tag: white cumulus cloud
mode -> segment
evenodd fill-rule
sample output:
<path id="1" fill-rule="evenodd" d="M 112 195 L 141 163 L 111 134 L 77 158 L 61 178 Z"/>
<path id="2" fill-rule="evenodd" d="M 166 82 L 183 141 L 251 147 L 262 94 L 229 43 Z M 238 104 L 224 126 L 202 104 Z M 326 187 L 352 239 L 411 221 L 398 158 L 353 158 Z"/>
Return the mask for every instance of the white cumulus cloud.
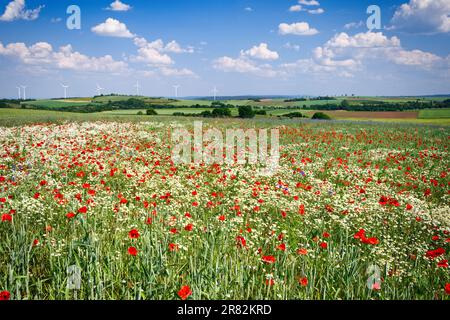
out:
<path id="1" fill-rule="evenodd" d="M 171 66 L 175 64 L 175 61 L 166 53 L 190 53 L 194 52 L 192 47 L 183 48 L 174 40 L 166 44 L 161 38 L 153 41 L 148 41 L 144 38 L 136 37 L 134 39 L 134 43 L 138 48 L 137 55 L 131 57 L 131 62 L 141 62 L 153 69 L 151 70 L 145 71 L 153 75 L 157 74 L 168 77 L 192 77 L 196 78 L 198 77 L 192 70 L 185 68 L 178 69 Z"/>
<path id="2" fill-rule="evenodd" d="M 29 46 L 23 43 L 11 43 L 5 46 L 0 42 L 0 55 L 7 56 L 11 58 L 16 59 L 24 65 L 35 66 L 45 69 L 56 69 L 93 72 L 120 72 L 127 70 L 127 64 L 122 61 L 115 61 L 111 55 L 107 55 L 99 57 L 91 57 L 73 50 L 71 45 L 62 46 L 56 52 L 48 42 L 39 42 Z"/>
<path id="3" fill-rule="evenodd" d="M 0 17 L 0 21 L 6 21 L 8 22 L 21 19 L 26 20 L 34 20 L 38 18 L 41 10 L 44 6 L 40 6 L 36 8 L 31 10 L 27 10 L 25 0 L 15 0 L 10 2 L 6 7 L 4 13 Z"/>
<path id="4" fill-rule="evenodd" d="M 255 46 L 254 46 L 250 49 L 243 51 L 241 51 L 241 56 L 247 56 L 253 58 L 264 60 L 275 60 L 279 59 L 279 55 L 276 51 L 272 51 L 268 48 L 268 44 L 264 43 L 259 44 L 261 45 Z"/>
<path id="5" fill-rule="evenodd" d="M 298 12 L 302 11 L 302 6 L 300 5 L 294 5 L 290 7 L 289 10 L 291 12 Z"/>
<path id="6" fill-rule="evenodd" d="M 324 9 L 320 8 L 312 10 L 308 10 L 308 13 L 313 14 L 321 14 L 325 12 Z"/>
<path id="7" fill-rule="evenodd" d="M 298 3 L 308 6 L 318 6 L 321 4 L 318 1 L 314 0 L 299 0 Z"/>
<path id="8" fill-rule="evenodd" d="M 129 5 L 124 3 L 119 0 L 115 0 L 115 1 L 111 3 L 109 7 L 107 8 L 108 10 L 117 11 L 129 11 L 132 7 Z"/>
<path id="9" fill-rule="evenodd" d="M 108 18 L 106 21 L 98 25 L 91 28 L 91 31 L 97 34 L 103 36 L 112 37 L 131 38 L 135 36 L 130 32 L 125 24 L 117 20 L 112 18 Z"/>
<path id="10" fill-rule="evenodd" d="M 289 24 L 285 23 L 281 23 L 279 26 L 279 33 L 282 35 L 290 35 L 288 34 L 303 36 L 309 36 L 314 35 L 319 33 L 318 29 L 312 28 L 311 28 L 307 22 L 298 22 L 296 23 Z"/>
<path id="11" fill-rule="evenodd" d="M 395 13 L 392 19 L 392 26 L 396 29 L 400 29 L 415 33 L 445 33 L 450 32 L 450 0 L 410 0 L 409 3 L 405 3 L 400 6 Z"/>

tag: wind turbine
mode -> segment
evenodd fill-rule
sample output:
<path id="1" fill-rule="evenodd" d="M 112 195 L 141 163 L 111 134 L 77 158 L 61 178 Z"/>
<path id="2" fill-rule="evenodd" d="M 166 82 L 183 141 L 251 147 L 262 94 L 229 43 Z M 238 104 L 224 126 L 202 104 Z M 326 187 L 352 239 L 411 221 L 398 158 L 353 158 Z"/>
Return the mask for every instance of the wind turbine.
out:
<path id="1" fill-rule="evenodd" d="M 217 88 L 215 85 L 214 88 L 212 92 L 213 92 L 214 96 L 214 101 L 216 101 L 216 96 L 218 92 Z"/>
<path id="2" fill-rule="evenodd" d="M 26 100 L 26 90 L 27 86 L 23 85 L 21 85 L 21 87 L 23 90 L 23 100 Z"/>
<path id="3" fill-rule="evenodd" d="M 141 87 L 139 83 L 139 81 L 137 81 L 135 86 L 136 88 L 136 92 L 138 97 L 139 95 L 139 90 Z"/>
<path id="4" fill-rule="evenodd" d="M 61 85 L 64 89 L 64 99 L 67 99 L 67 89 L 70 87 L 67 85 L 61 84 Z"/>
<path id="5" fill-rule="evenodd" d="M 177 100 L 178 98 L 178 90 L 180 87 L 180 85 L 174 85 L 173 87 L 175 90 L 175 96 Z"/>
<path id="6" fill-rule="evenodd" d="M 21 87 L 19 86 L 15 87 L 18 89 L 18 99 L 21 100 Z"/>
<path id="7" fill-rule="evenodd" d="M 103 88 L 101 88 L 97 83 L 96 87 L 97 85 L 96 92 L 97 90 L 97 95 L 100 96 L 101 95 L 101 91 L 105 89 Z"/>

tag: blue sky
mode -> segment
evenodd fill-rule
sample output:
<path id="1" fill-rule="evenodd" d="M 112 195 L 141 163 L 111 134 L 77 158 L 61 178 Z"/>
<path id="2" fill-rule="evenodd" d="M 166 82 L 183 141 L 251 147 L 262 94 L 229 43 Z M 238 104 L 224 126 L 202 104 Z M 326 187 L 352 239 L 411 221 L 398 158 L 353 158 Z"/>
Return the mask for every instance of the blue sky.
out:
<path id="1" fill-rule="evenodd" d="M 104 88 L 103 93 L 136 93 L 135 83 L 139 80 L 142 94 L 154 96 L 174 96 L 173 85 L 180 85 L 179 96 L 209 96 L 215 85 L 221 95 L 242 95 L 246 94 L 327 95 L 353 94 L 362 95 L 408 95 L 450 93 L 450 0 L 400 0 L 368 1 L 364 0 L 344 1 L 320 0 L 183 0 L 120 0 L 94 1 L 0 0 L 0 97 L 17 97 L 17 85 L 27 85 L 27 97 L 43 98 L 63 96 L 61 83 L 69 85 L 68 96 L 90 96 L 96 93 L 97 84 Z M 66 9 L 73 3 L 81 8 L 81 30 L 68 30 Z M 381 10 L 381 29 L 367 30 L 367 6 L 377 4 Z"/>

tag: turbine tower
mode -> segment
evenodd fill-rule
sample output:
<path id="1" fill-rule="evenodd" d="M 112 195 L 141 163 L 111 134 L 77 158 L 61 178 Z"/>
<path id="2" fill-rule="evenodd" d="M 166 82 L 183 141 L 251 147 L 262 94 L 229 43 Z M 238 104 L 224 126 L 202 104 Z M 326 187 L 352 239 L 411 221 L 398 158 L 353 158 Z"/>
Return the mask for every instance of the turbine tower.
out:
<path id="1" fill-rule="evenodd" d="M 15 87 L 18 89 L 18 99 L 21 100 L 21 87 L 19 86 Z"/>
<path id="2" fill-rule="evenodd" d="M 212 92 L 213 92 L 214 97 L 214 101 L 216 101 L 216 98 L 218 91 L 216 86 L 214 86 L 214 88 Z"/>
<path id="3" fill-rule="evenodd" d="M 136 95 L 139 96 L 140 94 L 139 95 L 139 90 L 141 87 L 139 83 L 139 81 L 137 81 L 135 86 L 136 88 Z"/>
<path id="4" fill-rule="evenodd" d="M 96 87 L 97 95 L 100 96 L 101 95 L 101 91 L 105 89 L 103 88 L 101 88 L 97 83 Z"/>
<path id="5" fill-rule="evenodd" d="M 21 87 L 23 90 L 23 100 L 26 100 L 26 90 L 27 86 L 23 85 L 21 85 Z"/>
<path id="6" fill-rule="evenodd" d="M 178 98 L 178 90 L 180 87 L 180 85 L 174 85 L 173 87 L 175 90 L 175 96 L 177 100 Z"/>
<path id="7" fill-rule="evenodd" d="M 70 87 L 67 85 L 61 84 L 62 88 L 63 86 L 64 92 L 64 99 L 67 99 L 67 89 Z"/>

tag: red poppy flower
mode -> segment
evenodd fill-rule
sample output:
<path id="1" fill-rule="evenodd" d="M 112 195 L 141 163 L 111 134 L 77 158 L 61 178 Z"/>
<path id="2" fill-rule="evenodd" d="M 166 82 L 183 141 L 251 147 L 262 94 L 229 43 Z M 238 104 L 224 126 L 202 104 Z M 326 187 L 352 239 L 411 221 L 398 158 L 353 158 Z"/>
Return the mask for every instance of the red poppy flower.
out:
<path id="1" fill-rule="evenodd" d="M 39 244 L 39 240 L 37 239 L 36 238 L 33 242 L 33 247 L 37 246 Z"/>
<path id="2" fill-rule="evenodd" d="M 219 221 L 225 221 L 226 219 L 224 215 L 220 215 L 222 216 L 219 216 L 218 220 L 219 218 Z"/>
<path id="3" fill-rule="evenodd" d="M 442 261 L 438 262 L 437 266 L 440 267 L 444 268 L 448 268 L 449 267 L 448 260 L 440 260 Z"/>
<path id="4" fill-rule="evenodd" d="M 372 237 L 370 238 L 366 238 L 362 240 L 363 243 L 368 244 L 375 245 L 379 243 L 379 241 L 376 237 Z"/>
<path id="5" fill-rule="evenodd" d="M 137 231 L 139 230 L 133 229 L 129 232 L 129 237 L 132 239 L 138 239 L 140 236 L 139 232 Z"/>
<path id="6" fill-rule="evenodd" d="M 177 251 L 178 249 L 178 245 L 176 244 L 170 243 L 169 246 L 169 251 Z"/>
<path id="7" fill-rule="evenodd" d="M 398 207 L 400 206 L 400 203 L 395 199 L 390 199 L 389 204 L 393 206 Z"/>
<path id="8" fill-rule="evenodd" d="M 450 283 L 448 283 L 444 286 L 446 287 L 444 288 L 446 293 L 450 295 Z"/>
<path id="9" fill-rule="evenodd" d="M 412 210 L 413 206 L 411 204 L 407 204 L 406 206 L 406 210 Z"/>
<path id="10" fill-rule="evenodd" d="M 128 254 L 130 254 L 132 256 L 137 256 L 138 252 L 138 250 L 134 247 L 129 247 L 128 250 Z"/>
<path id="11" fill-rule="evenodd" d="M 301 248 L 297 250 L 297 254 L 302 255 L 306 255 L 308 253 L 307 249 Z"/>
<path id="12" fill-rule="evenodd" d="M 299 284 L 304 287 L 308 285 L 308 281 L 307 277 L 302 277 L 304 278 L 299 279 Z"/>
<path id="13" fill-rule="evenodd" d="M 184 229 L 187 231 L 192 231 L 193 229 L 193 224 L 189 224 L 187 225 L 186 225 Z"/>
<path id="14" fill-rule="evenodd" d="M 361 239 L 365 237 L 365 232 L 367 232 L 363 229 L 360 229 L 354 236 L 355 239 Z"/>
<path id="15" fill-rule="evenodd" d="M 298 211 L 300 215 L 304 215 L 305 213 L 305 207 L 302 203 L 299 207 L 299 211 Z"/>
<path id="16" fill-rule="evenodd" d="M 88 207 L 85 206 L 81 207 L 79 210 L 78 208 L 78 213 L 82 213 L 83 214 L 87 213 L 87 208 Z"/>
<path id="17" fill-rule="evenodd" d="M 150 217 L 149 216 L 146 220 L 146 224 L 149 225 L 153 224 L 152 223 L 152 218 Z"/>
<path id="18" fill-rule="evenodd" d="M 440 248 L 433 250 L 428 250 L 426 253 L 426 257 L 430 259 L 435 259 L 435 258 L 444 254 L 445 254 L 445 249 L 440 247 Z"/>
<path id="19" fill-rule="evenodd" d="M 68 212 L 70 213 L 66 214 L 66 217 L 69 219 L 71 219 L 75 217 L 76 215 L 72 212 Z"/>
<path id="20" fill-rule="evenodd" d="M 268 264 L 272 264 L 275 263 L 276 259 L 274 256 L 263 256 L 262 259 L 263 262 Z"/>
<path id="21" fill-rule="evenodd" d="M 324 232 L 323 235 L 324 238 L 329 238 L 330 236 L 331 235 L 327 232 Z"/>
<path id="22" fill-rule="evenodd" d="M 379 242 L 378 238 L 374 237 L 368 238 L 366 236 L 366 232 L 364 229 L 360 229 L 354 236 L 355 239 L 359 239 L 362 243 L 366 244 L 375 245 L 379 243 Z"/>
<path id="23" fill-rule="evenodd" d="M 244 237 L 240 236 L 239 236 L 237 237 L 236 238 L 236 239 L 238 246 L 245 247 L 246 245 L 246 239 Z"/>
<path id="24" fill-rule="evenodd" d="M 387 198 L 388 197 L 382 196 L 379 201 L 379 204 L 384 206 L 385 205 L 387 204 L 389 199 Z"/>
<path id="25" fill-rule="evenodd" d="M 275 283 L 274 279 L 266 279 L 265 281 L 266 285 L 271 286 L 273 286 Z"/>
<path id="26" fill-rule="evenodd" d="M 2 217 L 2 221 L 6 221 L 11 222 L 12 220 L 12 216 L 8 214 L 3 214 Z"/>
<path id="27" fill-rule="evenodd" d="M 9 300 L 10 298 L 10 293 L 7 291 L 4 291 L 0 292 L 0 301 L 2 301 Z"/>
<path id="28" fill-rule="evenodd" d="M 278 246 L 277 245 L 277 249 L 282 250 L 280 251 L 285 251 L 286 249 L 286 245 L 283 243 L 281 244 Z"/>
<path id="29" fill-rule="evenodd" d="M 321 241 L 320 246 L 322 249 L 327 249 L 328 245 L 326 242 L 322 242 Z"/>
<path id="30" fill-rule="evenodd" d="M 178 291 L 178 295 L 182 300 L 186 300 L 192 293 L 192 292 L 189 286 L 184 286 Z"/>

